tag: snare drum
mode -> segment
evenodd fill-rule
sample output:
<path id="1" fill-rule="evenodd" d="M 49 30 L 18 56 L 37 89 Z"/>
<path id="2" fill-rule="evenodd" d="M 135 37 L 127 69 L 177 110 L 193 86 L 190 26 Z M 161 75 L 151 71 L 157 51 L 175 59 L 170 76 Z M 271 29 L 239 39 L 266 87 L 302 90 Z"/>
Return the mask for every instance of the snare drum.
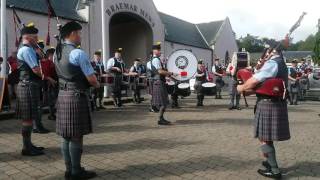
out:
<path id="1" fill-rule="evenodd" d="M 180 83 L 178 86 L 178 95 L 185 97 L 190 96 L 191 92 L 189 83 Z"/>
<path id="2" fill-rule="evenodd" d="M 130 77 L 128 76 L 122 76 L 122 84 L 127 85 L 129 85 L 130 81 Z"/>
<path id="3" fill-rule="evenodd" d="M 109 75 L 105 76 L 102 76 L 100 80 L 101 82 L 101 84 L 105 84 L 110 85 L 114 84 L 114 77 Z"/>
<path id="4" fill-rule="evenodd" d="M 206 82 L 208 83 L 203 83 L 202 86 L 202 91 L 203 95 L 208 96 L 212 96 L 216 95 L 216 84 L 214 83 Z"/>
<path id="5" fill-rule="evenodd" d="M 175 89 L 175 82 L 173 81 L 168 81 L 166 82 L 168 94 L 173 94 Z"/>

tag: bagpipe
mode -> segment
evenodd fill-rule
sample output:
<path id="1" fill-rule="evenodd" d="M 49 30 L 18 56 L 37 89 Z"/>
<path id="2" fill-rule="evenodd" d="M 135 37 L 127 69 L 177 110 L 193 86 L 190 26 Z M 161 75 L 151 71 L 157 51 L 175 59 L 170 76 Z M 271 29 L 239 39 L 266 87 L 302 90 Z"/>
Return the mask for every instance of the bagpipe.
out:
<path id="1" fill-rule="evenodd" d="M 272 97 L 282 97 L 284 100 L 286 96 L 286 85 L 282 78 L 270 78 L 261 83 L 253 90 L 257 94 L 264 95 Z M 289 45 L 289 38 L 292 33 L 299 27 L 303 18 L 306 14 L 304 11 L 303 13 L 299 18 L 298 20 L 291 28 L 283 41 L 279 41 L 281 42 L 274 48 L 266 47 L 256 67 L 257 70 L 261 69 L 266 61 L 270 60 L 272 56 L 273 56 L 275 52 L 280 52 L 281 59 L 282 57 L 283 59 L 280 49 L 280 47 L 283 43 L 287 48 Z M 250 69 L 238 67 L 237 70 L 236 76 L 241 85 L 242 84 L 243 84 L 253 76 L 253 72 Z M 246 64 L 240 61 L 237 63 L 242 64 L 242 67 Z"/>
<path id="2" fill-rule="evenodd" d="M 21 19 L 18 15 L 14 6 L 15 5 L 11 5 L 9 6 L 12 10 L 13 16 L 13 20 L 15 32 L 16 36 L 15 41 L 16 48 L 18 49 L 20 45 L 22 40 L 22 36 L 20 35 L 19 39 L 18 37 L 18 30 L 19 32 L 23 29 L 22 28 L 29 26 L 33 26 L 35 24 L 31 23 L 27 25 L 24 24 Z M 50 44 L 50 21 L 51 17 L 56 17 L 56 19 L 58 23 L 58 27 L 62 27 L 61 26 L 59 22 L 59 19 L 54 10 L 50 1 L 51 0 L 46 0 L 46 2 L 48 10 L 48 30 L 46 40 L 46 45 L 49 46 Z M 43 50 L 39 45 L 38 43 L 36 44 L 35 44 L 37 51 L 36 51 L 39 57 L 39 66 L 42 77 L 42 79 L 44 79 L 44 75 L 42 67 L 40 60 L 41 58 L 45 58 L 46 57 L 46 53 Z"/>

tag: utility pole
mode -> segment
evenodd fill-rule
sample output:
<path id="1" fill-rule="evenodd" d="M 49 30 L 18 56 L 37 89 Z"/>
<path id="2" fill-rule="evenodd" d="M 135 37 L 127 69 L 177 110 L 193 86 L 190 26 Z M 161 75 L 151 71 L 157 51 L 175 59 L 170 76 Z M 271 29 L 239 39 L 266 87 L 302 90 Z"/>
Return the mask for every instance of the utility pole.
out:
<path id="1" fill-rule="evenodd" d="M 6 0 L 1 0 L 1 19 L 0 17 L 1 25 L 1 36 L 0 43 L 1 53 L 0 55 L 3 59 L 3 61 L 1 69 L 1 77 L 5 78 L 6 77 L 7 57 L 7 52 L 6 35 L 6 28 L 7 24 L 6 13 Z"/>

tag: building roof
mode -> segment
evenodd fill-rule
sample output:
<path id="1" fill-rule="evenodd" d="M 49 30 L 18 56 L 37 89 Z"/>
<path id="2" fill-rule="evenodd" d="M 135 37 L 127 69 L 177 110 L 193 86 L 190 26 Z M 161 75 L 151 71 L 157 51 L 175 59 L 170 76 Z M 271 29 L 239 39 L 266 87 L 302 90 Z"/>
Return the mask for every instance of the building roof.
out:
<path id="1" fill-rule="evenodd" d="M 198 27 L 204 37 L 205 38 L 209 45 L 214 45 L 216 40 L 216 38 L 218 34 L 220 29 L 224 22 L 224 20 L 220 20 L 222 21 L 213 21 L 213 22 L 197 24 Z"/>
<path id="2" fill-rule="evenodd" d="M 85 21 L 82 17 L 81 18 L 77 12 L 77 5 L 79 0 L 51 0 L 51 3 L 57 15 L 57 16 L 68 19 L 80 21 L 85 22 Z M 17 9 L 37 13 L 46 14 L 48 13 L 48 9 L 46 0 L 7 0 L 7 5 L 8 7 L 12 5 Z"/>
<path id="3" fill-rule="evenodd" d="M 197 25 L 160 12 L 159 11 L 159 15 L 165 27 L 165 40 L 176 43 L 207 49 L 212 49 L 208 46 L 213 44 L 224 21 L 218 21 L 207 23 L 199 24 Z M 57 15 L 62 18 L 86 22 L 77 12 L 77 7 L 79 0 L 51 0 L 52 5 Z M 37 13 L 46 14 L 48 13 L 47 0 L 7 0 L 7 6 L 14 5 L 16 9 Z"/>
<path id="4" fill-rule="evenodd" d="M 291 62 L 293 59 L 297 59 L 300 60 L 302 58 L 307 58 L 308 56 L 312 56 L 313 54 L 313 52 L 311 51 L 283 51 L 283 56 L 286 58 L 287 62 Z M 257 52 L 255 53 L 250 53 L 251 62 L 254 63 L 258 61 L 256 60 L 259 60 L 262 54 L 262 52 L 258 53 Z"/>
<path id="5" fill-rule="evenodd" d="M 305 58 L 309 56 L 312 56 L 313 54 L 313 52 L 311 51 L 285 51 L 283 52 L 284 58 L 285 56 L 287 60 L 298 59 Z"/>
<path id="6" fill-rule="evenodd" d="M 165 40 L 172 42 L 188 45 L 203 48 L 209 49 L 209 48 L 205 41 L 202 37 L 195 24 L 190 23 L 188 22 L 169 15 L 159 12 L 160 17 L 165 27 Z"/>

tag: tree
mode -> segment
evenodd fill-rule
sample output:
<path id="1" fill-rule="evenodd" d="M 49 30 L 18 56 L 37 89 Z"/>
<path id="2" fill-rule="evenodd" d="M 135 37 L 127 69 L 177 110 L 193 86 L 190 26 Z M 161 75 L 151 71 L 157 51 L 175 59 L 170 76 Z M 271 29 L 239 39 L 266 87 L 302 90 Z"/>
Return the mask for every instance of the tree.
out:
<path id="1" fill-rule="evenodd" d="M 320 30 L 319 30 L 315 37 L 316 40 L 313 51 L 314 51 L 314 54 L 313 59 L 316 64 L 320 64 Z"/>

